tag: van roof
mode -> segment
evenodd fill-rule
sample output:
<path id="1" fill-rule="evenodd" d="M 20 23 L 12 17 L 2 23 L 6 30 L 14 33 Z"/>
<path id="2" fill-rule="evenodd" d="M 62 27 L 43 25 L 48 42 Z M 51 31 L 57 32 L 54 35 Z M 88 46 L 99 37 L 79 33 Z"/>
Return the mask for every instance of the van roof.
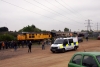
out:
<path id="1" fill-rule="evenodd" d="M 77 37 L 68 37 L 66 38 L 56 38 L 59 39 L 72 39 Z"/>

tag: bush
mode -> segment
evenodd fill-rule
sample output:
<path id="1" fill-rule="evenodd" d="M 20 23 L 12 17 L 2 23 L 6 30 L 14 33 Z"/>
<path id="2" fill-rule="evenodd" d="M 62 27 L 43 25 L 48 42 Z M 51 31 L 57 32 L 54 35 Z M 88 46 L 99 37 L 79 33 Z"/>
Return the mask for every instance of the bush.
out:
<path id="1" fill-rule="evenodd" d="M 0 35 L 0 41 L 10 41 L 15 40 L 17 39 L 13 36 L 8 34 L 2 34 L 4 35 Z"/>

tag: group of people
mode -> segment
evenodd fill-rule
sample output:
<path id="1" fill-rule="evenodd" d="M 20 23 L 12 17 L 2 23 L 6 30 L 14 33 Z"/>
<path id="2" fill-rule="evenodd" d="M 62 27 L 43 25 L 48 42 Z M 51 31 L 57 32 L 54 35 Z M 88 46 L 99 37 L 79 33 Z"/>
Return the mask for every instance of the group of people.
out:
<path id="1" fill-rule="evenodd" d="M 46 42 L 45 40 L 41 42 L 42 46 L 42 50 L 45 50 L 45 45 L 47 44 L 47 40 Z M 28 45 L 28 53 L 32 51 L 31 50 L 32 42 L 30 41 Z M 48 42 L 48 44 L 49 44 L 49 43 Z"/>
<path id="2" fill-rule="evenodd" d="M 16 52 L 17 48 L 23 47 L 21 48 L 28 47 L 28 52 L 31 52 L 32 44 L 32 42 L 30 41 L 0 41 L 0 50 L 10 49 L 14 49 Z M 40 42 L 42 50 L 46 49 L 45 48 L 45 45 L 50 45 L 51 42 L 47 40 L 44 40 Z"/>
<path id="3" fill-rule="evenodd" d="M 4 49 L 2 50 L 6 49 L 10 49 L 14 48 L 16 51 L 18 44 L 17 46 L 17 41 L 0 41 L 0 50 Z"/>

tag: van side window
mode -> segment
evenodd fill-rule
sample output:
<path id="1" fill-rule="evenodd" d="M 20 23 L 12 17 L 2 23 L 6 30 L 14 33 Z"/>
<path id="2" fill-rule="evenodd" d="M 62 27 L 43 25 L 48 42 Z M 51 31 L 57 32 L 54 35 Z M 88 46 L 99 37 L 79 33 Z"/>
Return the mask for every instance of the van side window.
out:
<path id="1" fill-rule="evenodd" d="M 68 42 L 66 38 L 63 43 L 63 44 L 65 47 L 67 43 L 68 45 Z"/>
<path id="2" fill-rule="evenodd" d="M 69 42 L 70 46 L 72 42 L 73 44 L 73 39 L 69 39 Z"/>
<path id="3" fill-rule="evenodd" d="M 77 55 L 72 59 L 72 63 L 80 65 L 81 64 L 82 56 L 83 55 Z"/>

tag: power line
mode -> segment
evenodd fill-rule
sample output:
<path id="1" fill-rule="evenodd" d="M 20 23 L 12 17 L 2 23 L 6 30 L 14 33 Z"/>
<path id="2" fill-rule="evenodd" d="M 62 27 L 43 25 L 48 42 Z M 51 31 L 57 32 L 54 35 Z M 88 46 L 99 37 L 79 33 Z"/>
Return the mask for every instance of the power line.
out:
<path id="1" fill-rule="evenodd" d="M 30 10 L 24 8 L 16 5 L 3 0 L 0 1 L 2 1 L 9 4 L 14 6 L 25 10 L 36 14 L 46 17 L 51 19 L 55 20 L 57 20 L 50 17 L 37 13 Z M 59 21 L 58 19 L 57 21 Z M 61 21 L 60 20 L 60 22 L 61 22 Z"/>
<path id="2" fill-rule="evenodd" d="M 58 12 L 46 6 L 35 0 L 32 1 L 34 1 L 47 8 L 53 11 L 54 12 L 60 14 L 58 15 L 63 15 Z"/>
<path id="3" fill-rule="evenodd" d="M 38 7 L 44 10 L 49 11 L 50 13 L 57 15 L 58 15 L 50 11 L 40 7 L 36 5 L 34 6 Z M 30 4 L 34 5 L 33 3 L 30 3 L 29 1 L 24 0 L 26 2 Z M 63 16 L 63 19 L 65 18 L 66 19 L 65 17 L 67 16 L 64 16 L 62 14 L 58 13 L 59 14 Z M 74 24 L 70 23 L 69 24 L 74 25 Z M 38 1 L 35 1 L 40 4 Z M 47 8 L 50 9 L 46 6 Z M 43 4 L 41 4 L 42 6 Z M 44 6 L 45 6 L 45 5 Z M 51 8 L 50 8 L 51 9 Z M 57 13 L 57 12 L 56 13 Z M 68 17 L 67 17 L 68 18 Z M 70 19 L 70 18 L 69 18 Z M 71 19 L 72 20 L 72 19 Z M 74 21 L 74 20 L 73 20 Z"/>
<path id="4" fill-rule="evenodd" d="M 65 19 L 65 17 L 75 22 L 79 23 L 81 22 L 78 22 L 66 16 L 65 16 L 58 12 L 50 8 L 39 2 L 35 0 L 32 0 L 43 6 L 47 8 L 60 15 L 64 17 Z"/>
<path id="5" fill-rule="evenodd" d="M 98 30 L 98 22 L 97 24 L 97 32 Z"/>
<path id="6" fill-rule="evenodd" d="M 56 2 L 68 10 L 76 16 L 76 17 L 81 18 L 79 16 L 75 15 L 75 11 L 73 11 L 69 9 L 65 6 L 56 0 L 55 0 Z M 61 1 L 62 1 L 63 0 L 61 0 Z"/>
<path id="7" fill-rule="evenodd" d="M 46 1 L 50 4 L 54 6 L 63 11 L 66 12 L 66 11 L 63 10 L 57 6 L 49 2 L 50 1 L 44 0 Z M 69 18 L 69 19 L 74 21 L 77 22 L 77 21 L 74 20 L 68 17 L 66 18 Z M 78 23 L 80 23 L 79 21 Z M 68 13 L 69 12 L 67 12 L 67 13 Z"/>
<path id="8" fill-rule="evenodd" d="M 41 7 L 34 4 L 26 0 L 23 0 L 26 2 L 33 5 L 42 9 L 53 14 L 58 15 L 54 13 Z"/>
<path id="9" fill-rule="evenodd" d="M 71 24 L 71 26 L 75 27 L 77 26 L 80 27 L 78 26 L 82 27 L 80 25 L 72 24 L 70 23 L 70 22 L 66 24 L 67 23 L 66 22 L 55 19 L 44 15 L 40 14 L 36 12 L 34 12 L 31 10 L 29 10 L 25 8 L 19 6 L 6 1 L 2 0 L 0 1 L 2 1 L 9 4 L 22 9 L 33 13 L 36 14 L 43 16 L 47 18 L 52 19 L 58 21 L 62 23 L 65 23 L 66 25 L 70 25 Z"/>
<path id="10" fill-rule="evenodd" d="M 75 15 L 73 11 L 72 11 L 62 4 L 56 0 L 55 0 L 56 2 L 65 8 L 71 12 Z M 78 21 L 73 20 L 76 22 Z M 79 21 L 78 23 L 80 23 Z"/>
<path id="11" fill-rule="evenodd" d="M 62 0 L 60 0 L 68 6 L 68 7 L 72 9 L 71 11 L 70 9 L 66 8 L 69 10 L 72 12 L 73 12 L 72 10 L 74 10 L 74 12 L 77 12 L 76 10 L 75 10 L 65 2 Z M 78 13 L 79 15 L 87 19 L 87 18 L 82 15 L 83 14 Z"/>
<path id="12" fill-rule="evenodd" d="M 46 0 L 44 1 L 46 1 L 50 4 L 56 7 L 61 10 L 62 10 L 62 9 L 55 5 Z M 65 10 L 65 12 L 66 12 L 66 11 Z"/>
<path id="13" fill-rule="evenodd" d="M 97 31 L 99 31 L 99 23 L 97 21 Z"/>
<path id="14" fill-rule="evenodd" d="M 2 1 L 9 4 L 14 6 L 25 10 L 31 12 L 45 17 L 48 18 L 61 22 L 65 23 L 65 22 L 52 18 L 38 13 L 32 11 L 24 8 L 11 3 L 3 0 L 0 1 Z M 72 24 L 70 25 L 75 25 L 73 24 Z"/>
<path id="15" fill-rule="evenodd" d="M 66 11 L 53 4 L 46 0 L 44 1 L 46 1 L 50 4 L 54 6 L 63 11 L 66 12 Z"/>

